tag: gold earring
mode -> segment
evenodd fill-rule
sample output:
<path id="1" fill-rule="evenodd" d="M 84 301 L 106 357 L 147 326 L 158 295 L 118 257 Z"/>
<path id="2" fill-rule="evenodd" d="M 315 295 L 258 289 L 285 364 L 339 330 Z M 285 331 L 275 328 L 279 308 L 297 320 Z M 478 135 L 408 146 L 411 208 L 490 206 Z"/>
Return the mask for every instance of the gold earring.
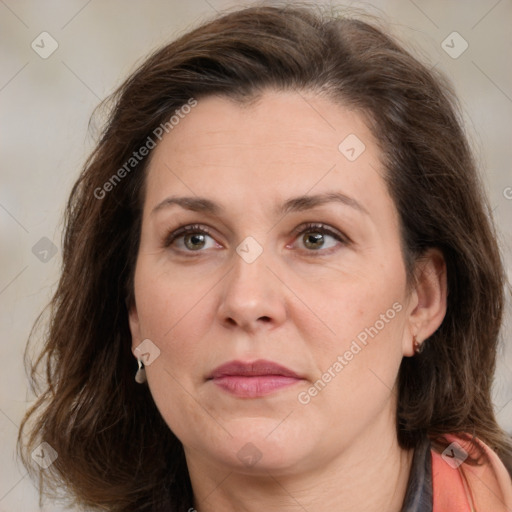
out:
<path id="1" fill-rule="evenodd" d="M 135 376 L 135 381 L 140 384 L 146 382 L 146 372 L 143 364 L 140 358 L 137 359 L 138 363 L 138 369 Z"/>
<path id="2" fill-rule="evenodd" d="M 422 351 L 424 347 L 423 343 L 419 342 L 416 337 L 416 335 L 414 335 L 413 338 L 413 344 L 414 354 L 416 355 L 422 352 Z"/>

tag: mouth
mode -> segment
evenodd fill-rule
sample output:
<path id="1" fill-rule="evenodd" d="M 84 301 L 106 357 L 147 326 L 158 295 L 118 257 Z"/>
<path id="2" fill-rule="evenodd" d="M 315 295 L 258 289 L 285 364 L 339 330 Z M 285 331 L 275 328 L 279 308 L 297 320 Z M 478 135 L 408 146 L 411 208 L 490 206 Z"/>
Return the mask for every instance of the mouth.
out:
<path id="1" fill-rule="evenodd" d="M 210 375 L 207 380 L 211 381 L 223 390 L 235 396 L 246 398 L 255 398 L 270 394 L 279 390 L 296 384 L 304 379 L 296 373 L 289 369 L 272 361 L 262 360 L 258 360 L 253 362 L 231 361 L 216 368 Z"/>

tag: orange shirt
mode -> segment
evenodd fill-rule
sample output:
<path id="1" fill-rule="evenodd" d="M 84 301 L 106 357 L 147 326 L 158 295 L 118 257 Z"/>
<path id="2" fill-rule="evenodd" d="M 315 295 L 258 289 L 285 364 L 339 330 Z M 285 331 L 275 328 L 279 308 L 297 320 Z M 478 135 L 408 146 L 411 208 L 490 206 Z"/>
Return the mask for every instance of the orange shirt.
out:
<path id="1" fill-rule="evenodd" d="M 480 465 L 473 465 L 463 461 L 468 454 L 479 460 L 477 448 L 469 442 L 454 435 L 446 435 L 445 437 L 453 443 L 441 454 L 431 448 L 433 503 L 433 512 L 512 512 L 512 480 L 506 468 L 495 452 L 488 446 L 480 440 L 476 440 L 488 458 L 480 457 Z"/>
<path id="2" fill-rule="evenodd" d="M 476 446 L 461 436 L 447 434 L 443 436 L 448 444 L 441 454 L 426 435 L 415 449 L 408 483 L 401 512 L 512 512 L 512 479 L 503 463 L 492 449 L 480 440 L 474 440 L 481 447 L 481 453 Z"/>

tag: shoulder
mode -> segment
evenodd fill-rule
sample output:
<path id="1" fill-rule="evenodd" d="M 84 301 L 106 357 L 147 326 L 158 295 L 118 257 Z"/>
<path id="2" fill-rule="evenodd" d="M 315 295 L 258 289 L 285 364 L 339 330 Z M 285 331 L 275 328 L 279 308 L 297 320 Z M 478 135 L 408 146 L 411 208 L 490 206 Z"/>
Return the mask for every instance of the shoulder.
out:
<path id="1" fill-rule="evenodd" d="M 512 512 L 512 480 L 505 466 L 496 453 L 482 441 L 476 438 L 465 438 L 452 434 L 448 434 L 443 436 L 450 443 L 442 453 L 435 448 L 431 449 L 432 460 L 433 512 Z"/>

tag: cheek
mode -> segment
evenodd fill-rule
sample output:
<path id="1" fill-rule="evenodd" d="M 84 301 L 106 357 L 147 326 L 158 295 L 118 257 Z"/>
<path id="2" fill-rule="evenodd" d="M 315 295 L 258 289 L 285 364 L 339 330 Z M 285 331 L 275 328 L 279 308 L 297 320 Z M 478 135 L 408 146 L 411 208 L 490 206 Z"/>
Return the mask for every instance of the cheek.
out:
<path id="1" fill-rule="evenodd" d="M 135 285 L 141 338 L 150 340 L 159 349 L 159 356 L 146 369 L 148 383 L 155 402 L 166 421 L 175 421 L 173 410 L 186 411 L 192 418 L 197 411 L 187 398 L 186 390 L 191 390 L 202 374 L 198 371 L 202 349 L 198 341 L 204 333 L 203 326 L 207 320 L 204 308 L 204 292 L 182 280 L 171 277 L 169 273 L 153 273 L 156 265 L 152 264 L 141 265 L 137 269 Z"/>
<path id="2" fill-rule="evenodd" d="M 325 328 L 322 336 L 315 335 L 310 338 L 310 350 L 315 353 L 320 388 L 327 390 L 322 400 L 331 401 L 341 407 L 362 409 L 363 404 L 382 402 L 384 396 L 389 395 L 394 386 L 402 357 L 402 340 L 407 323 L 406 316 L 405 273 L 399 264 L 393 270 L 390 266 L 384 270 L 373 271 L 369 268 L 365 274 L 343 283 L 332 284 L 324 289 L 324 294 L 317 296 L 317 304 L 323 323 L 329 327 L 329 332 Z M 303 329 L 307 329 L 307 325 L 304 321 Z"/>
<path id="3" fill-rule="evenodd" d="M 199 407 L 195 393 L 195 388 L 203 376 L 204 361 L 209 357 L 201 344 L 201 340 L 207 332 L 207 323 L 212 320 L 206 316 L 204 293 L 194 292 L 174 279 L 172 283 L 164 275 L 152 281 L 146 281 L 148 285 L 140 294 L 140 316 L 143 337 L 151 339 L 159 348 L 161 355 L 146 370 L 148 385 L 153 399 L 160 413 L 169 427 L 180 440 L 186 441 L 189 446 L 195 446 L 199 439 L 190 435 L 191 425 L 210 425 L 211 419 L 204 407 Z M 205 437 L 212 437 L 211 442 L 218 441 L 218 436 L 222 434 L 211 427 L 205 430 Z"/>
<path id="4" fill-rule="evenodd" d="M 137 305 L 143 335 L 165 346 L 176 338 L 176 333 L 186 324 L 190 330 L 194 325 L 194 320 L 201 316 L 196 312 L 203 311 L 202 300 L 210 287 L 207 280 L 202 280 L 190 272 L 172 272 L 158 270 L 158 261 L 154 261 L 149 257 L 140 259 L 135 278 Z"/>
<path id="5" fill-rule="evenodd" d="M 386 408 L 393 410 L 392 404 L 395 398 L 395 384 L 402 358 L 401 343 L 402 332 L 405 324 L 403 310 L 396 312 L 402 305 L 383 300 L 383 308 L 370 311 L 357 310 L 357 305 L 349 302 L 345 311 L 339 315 L 336 330 L 342 334 L 323 343 L 320 351 L 316 353 L 316 364 L 318 372 L 310 386 L 301 395 L 298 401 L 306 408 L 312 408 L 306 412 L 312 418 L 321 419 L 343 426 L 344 431 L 348 434 L 353 434 L 356 430 L 373 423 L 379 414 Z M 382 310 L 385 320 L 379 318 Z"/>
<path id="6" fill-rule="evenodd" d="M 314 338 L 320 341 L 323 347 L 338 350 L 347 350 L 353 340 L 357 340 L 366 348 L 370 347 L 370 340 L 381 340 L 380 345 L 386 341 L 400 343 L 400 335 L 404 326 L 405 297 L 405 279 L 399 267 L 395 274 L 390 271 L 374 272 L 370 269 L 355 276 L 336 282 L 332 280 L 320 288 L 310 289 L 308 296 L 308 306 L 317 313 L 316 324 L 323 327 Z M 307 333 L 313 323 L 310 316 L 306 318 L 302 316 L 302 330 Z"/>

